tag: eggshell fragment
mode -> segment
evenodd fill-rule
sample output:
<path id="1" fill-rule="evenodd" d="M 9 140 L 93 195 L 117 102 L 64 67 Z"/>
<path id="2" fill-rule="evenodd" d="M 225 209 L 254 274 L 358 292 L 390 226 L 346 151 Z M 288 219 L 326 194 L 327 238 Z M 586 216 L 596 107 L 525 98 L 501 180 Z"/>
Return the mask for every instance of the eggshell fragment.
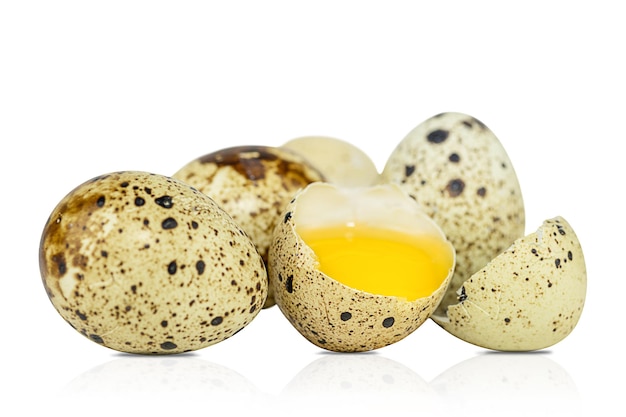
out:
<path id="1" fill-rule="evenodd" d="M 269 266 L 270 280 L 277 304 L 281 311 L 296 329 L 313 344 L 328 350 L 344 352 L 368 351 L 392 344 L 406 337 L 427 320 L 442 298 L 454 268 L 454 250 L 439 227 L 425 214 L 413 200 L 396 185 L 390 184 L 359 188 L 347 188 L 328 183 L 312 183 L 297 194 L 287 206 L 275 230 L 269 252 Z M 411 301 L 403 297 L 379 295 L 349 287 L 320 271 L 315 253 L 298 234 L 297 227 L 310 227 L 336 224 L 338 222 L 370 223 L 392 230 L 401 230 L 407 233 L 426 234 L 440 238 L 453 258 L 447 276 L 443 277 L 439 287 L 428 296 Z"/>
<path id="2" fill-rule="evenodd" d="M 230 216 L 206 195 L 177 180 L 160 175 L 134 171 L 125 171 L 99 176 L 81 184 L 64 197 L 53 210 L 42 232 L 39 254 L 40 268 L 43 284 L 54 307 L 71 326 L 90 340 L 109 348 L 128 353 L 167 354 L 196 350 L 225 340 L 246 326 L 260 311 L 267 296 L 268 286 L 265 266 L 252 241 Z"/>
<path id="3" fill-rule="evenodd" d="M 381 175 L 382 181 L 395 183 L 411 195 L 440 226 L 453 244 L 457 253 L 456 270 L 449 289 L 438 311 L 442 315 L 441 310 L 456 300 L 456 289 L 475 272 L 485 265 L 525 233 L 525 213 L 521 190 L 513 165 L 500 141 L 488 127 L 474 117 L 461 113 L 450 112 L 437 115 L 426 120 L 413 129 L 397 146 L 390 155 Z"/>
<path id="4" fill-rule="evenodd" d="M 349 142 L 337 138 L 322 136 L 304 136 L 289 140 L 282 147 L 296 152 L 304 157 L 321 172 L 325 175 L 326 181 L 348 187 L 373 185 L 379 182 L 379 173 L 374 163 L 364 151 Z"/>
<path id="5" fill-rule="evenodd" d="M 433 315 L 433 320 L 446 330 L 457 337 L 470 343 L 490 349 L 508 351 L 526 351 L 542 349 L 555 344 L 570 334 L 578 322 L 585 304 L 587 281 L 586 266 L 581 246 L 574 231 L 568 222 L 560 216 L 545 221 L 537 231 L 518 240 L 504 252 L 466 281 L 457 291 L 459 303 L 447 307 L 447 316 Z"/>
<path id="6" fill-rule="evenodd" d="M 172 176 L 183 181 L 209 196 L 219 204 L 247 233 L 251 237 L 263 259 L 267 263 L 267 253 L 271 239 L 271 235 L 283 209 L 297 191 L 313 181 L 324 181 L 324 176 L 301 156 L 289 150 L 276 147 L 249 145 L 221 149 L 190 161 Z M 275 305 L 273 294 L 270 289 L 264 308 Z"/>

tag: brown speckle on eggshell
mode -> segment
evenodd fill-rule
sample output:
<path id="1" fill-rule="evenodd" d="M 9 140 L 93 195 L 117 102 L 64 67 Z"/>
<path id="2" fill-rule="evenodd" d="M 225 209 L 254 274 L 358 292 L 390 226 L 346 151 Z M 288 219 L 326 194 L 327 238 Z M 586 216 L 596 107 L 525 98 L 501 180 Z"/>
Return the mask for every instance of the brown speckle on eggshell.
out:
<path id="1" fill-rule="evenodd" d="M 78 186 L 63 198 L 54 209 L 43 230 L 39 250 L 41 276 L 51 302 L 62 317 L 76 330 L 94 342 L 118 351 L 147 354 L 165 354 L 196 350 L 219 342 L 233 335 L 253 320 L 263 305 L 267 295 L 267 276 L 264 264 L 252 241 L 230 216 L 206 195 L 175 179 L 160 175 L 136 171 L 125 171 L 99 176 Z"/>
<path id="2" fill-rule="evenodd" d="M 219 204 L 247 233 L 251 237 L 263 259 L 267 263 L 267 252 L 270 244 L 272 231 L 280 218 L 281 212 L 297 191 L 312 182 L 324 180 L 324 176 L 302 157 L 289 150 L 268 146 L 248 145 L 221 149 L 190 161 L 175 173 L 173 177 L 181 180 L 209 196 Z M 264 308 L 275 305 L 273 295 L 270 289 Z"/>
<path id="3" fill-rule="evenodd" d="M 449 289 L 438 311 L 442 315 L 446 306 L 456 301 L 456 290 L 467 279 L 525 233 L 525 213 L 521 190 L 513 165 L 501 143 L 487 126 L 468 114 L 449 112 L 429 118 L 413 129 L 393 150 L 381 174 L 382 181 L 398 184 L 415 199 L 422 207 L 441 227 L 454 246 L 457 254 L 456 270 Z"/>
<path id="4" fill-rule="evenodd" d="M 525 351 L 542 349 L 554 345 L 569 335 L 577 324 L 585 303 L 587 282 L 586 267 L 582 249 L 574 231 L 568 222 L 560 216 L 545 221 L 536 232 L 519 239 L 505 251 L 472 276 L 458 288 L 459 302 L 447 307 L 447 315 L 433 315 L 433 320 L 450 333 L 470 343 L 490 349 L 508 351 Z"/>

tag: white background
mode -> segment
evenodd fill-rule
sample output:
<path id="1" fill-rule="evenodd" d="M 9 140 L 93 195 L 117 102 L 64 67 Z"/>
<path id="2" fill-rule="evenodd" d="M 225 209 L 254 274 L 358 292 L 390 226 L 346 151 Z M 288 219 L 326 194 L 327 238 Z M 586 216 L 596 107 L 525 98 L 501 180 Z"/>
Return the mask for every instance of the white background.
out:
<path id="1" fill-rule="evenodd" d="M 0 5 L 0 118 L 2 211 L 0 373 L 2 380 L 0 415 L 20 415 L 41 412 L 69 415 L 234 415 L 235 411 L 253 415 L 389 415 L 394 412 L 428 415 L 583 416 L 612 409 L 623 410 L 621 380 L 626 370 L 622 355 L 624 288 L 623 220 L 626 69 L 623 50 L 626 33 L 620 2 L 596 1 L 453 2 L 384 1 L 205 1 L 4 1 Z M 170 175 L 194 158 L 223 147 L 240 144 L 279 145 L 294 137 L 318 134 L 346 139 L 367 152 L 381 170 L 388 155 L 409 130 L 430 116 L 445 111 L 462 111 L 480 119 L 498 135 L 518 172 L 527 211 L 527 232 L 532 232 L 546 219 L 560 214 L 570 222 L 584 247 L 589 279 L 587 301 L 580 321 L 570 337 L 543 352 L 522 354 L 492 353 L 458 340 L 429 321 L 402 342 L 368 354 L 330 354 L 315 347 L 298 334 L 275 308 L 262 311 L 248 327 L 227 341 L 192 354 L 162 357 L 122 355 L 86 340 L 63 321 L 45 296 L 38 267 L 38 245 L 44 223 L 57 202 L 75 186 L 97 175 L 126 168 Z"/>

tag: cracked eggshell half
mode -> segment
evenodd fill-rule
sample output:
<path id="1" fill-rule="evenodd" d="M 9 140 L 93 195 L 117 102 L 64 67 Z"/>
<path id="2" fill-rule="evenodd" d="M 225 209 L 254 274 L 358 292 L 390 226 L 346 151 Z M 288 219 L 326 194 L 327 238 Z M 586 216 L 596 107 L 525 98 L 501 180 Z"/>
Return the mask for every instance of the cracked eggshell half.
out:
<path id="1" fill-rule="evenodd" d="M 264 304 L 268 289 L 267 276 L 264 264 L 253 243 L 241 228 L 210 198 L 180 181 L 160 175 L 135 171 L 126 171 L 102 175 L 81 184 L 64 197 L 53 210 L 43 229 L 39 251 L 39 262 L 42 280 L 48 296 L 58 313 L 76 330 L 92 341 L 118 351 L 142 354 L 170 354 L 196 350 L 222 341 L 235 334 L 254 319 Z"/>
<path id="2" fill-rule="evenodd" d="M 568 222 L 560 216 L 545 221 L 536 232 L 519 239 L 505 251 L 466 281 L 458 290 L 458 303 L 447 306 L 447 316 L 433 315 L 432 319 L 451 334 L 465 341 L 488 349 L 506 351 L 525 351 L 538 350 L 554 345 L 570 334 L 577 324 L 582 312 L 586 296 L 587 281 L 586 266 L 581 246 L 574 231 Z"/>
<path id="3" fill-rule="evenodd" d="M 378 185 L 369 187 L 342 187 L 328 183 L 313 183 L 298 193 L 286 208 L 275 230 L 269 253 L 269 265 L 270 281 L 278 307 L 295 328 L 312 343 L 327 350 L 343 352 L 367 351 L 383 347 L 405 338 L 425 322 L 440 302 L 454 269 L 454 249 L 441 230 L 420 208 L 418 204 L 395 184 Z M 384 245 L 397 238 L 420 242 L 420 256 L 426 259 L 420 267 L 431 268 L 429 273 L 418 269 L 411 273 L 403 262 L 412 257 L 397 256 L 396 249 L 389 249 Z M 319 241 L 314 242 L 309 238 L 319 231 L 334 231 L 336 226 L 344 234 L 321 256 Z M 337 261 L 335 273 L 326 268 L 329 255 Z M 371 240 L 358 240 L 370 231 L 374 231 L 375 238 Z M 358 241 L 364 244 L 358 248 L 351 245 Z"/>
<path id="4" fill-rule="evenodd" d="M 273 230 L 283 209 L 292 198 L 296 191 L 315 181 L 324 181 L 324 176 L 301 156 L 289 150 L 276 147 L 253 145 L 248 145 L 220 149 L 193 160 L 181 167 L 173 176 L 196 188 L 216 201 L 246 232 L 252 239 L 263 259 L 267 264 L 267 254 Z M 273 294 L 270 289 L 264 308 L 269 308 L 275 304 Z"/>
<path id="5" fill-rule="evenodd" d="M 374 185 L 378 183 L 380 175 L 372 159 L 362 150 L 349 142 L 336 138 L 324 136 L 304 136 L 290 140 L 281 146 L 296 152 L 304 157 L 324 174 L 327 182 L 349 187 Z"/>
<path id="6" fill-rule="evenodd" d="M 410 131 L 391 153 L 381 175 L 382 181 L 396 183 L 417 200 L 423 208 L 440 226 L 454 246 L 457 254 L 456 269 L 448 292 L 440 306 L 448 305 L 456 300 L 455 290 L 466 280 L 525 233 L 525 211 L 519 182 L 512 163 L 500 141 L 488 127 L 474 117 L 461 113 L 450 112 L 437 115 L 426 120 Z"/>

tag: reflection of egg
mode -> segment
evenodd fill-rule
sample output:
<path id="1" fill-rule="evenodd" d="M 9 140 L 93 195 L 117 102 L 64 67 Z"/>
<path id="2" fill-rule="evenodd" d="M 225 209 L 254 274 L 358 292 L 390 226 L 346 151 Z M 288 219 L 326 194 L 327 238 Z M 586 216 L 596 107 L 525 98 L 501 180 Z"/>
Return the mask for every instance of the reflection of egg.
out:
<path id="1" fill-rule="evenodd" d="M 309 164 L 303 157 L 287 149 L 264 146 L 250 145 L 221 149 L 192 160 L 177 171 L 172 177 L 182 180 L 215 200 L 246 232 L 252 239 L 265 262 L 272 232 L 284 207 L 291 199 L 294 193 L 313 181 L 320 181 L 324 179 L 323 175 Z M 274 306 L 273 295 L 270 290 L 264 308 Z"/>
<path id="2" fill-rule="evenodd" d="M 298 153 L 304 157 L 324 174 L 326 181 L 343 186 L 366 186 L 373 185 L 379 182 L 379 174 L 374 163 L 367 154 L 353 144 L 336 138 L 321 136 L 306 136 L 293 139 L 283 144 L 281 148 L 286 148 Z"/>
<path id="3" fill-rule="evenodd" d="M 587 281 L 585 262 L 580 244 L 571 226 L 561 216 L 546 221 L 535 233 L 519 239 L 508 249 L 464 282 L 458 294 L 460 303 L 448 306 L 446 316 L 433 315 L 433 319 L 444 329 L 463 340 L 489 349 L 511 351 L 523 351 L 541 349 L 554 345 L 571 333 L 580 318 L 585 301 Z"/>
<path id="4" fill-rule="evenodd" d="M 419 207 L 411 197 L 392 184 L 360 188 L 345 188 L 326 183 L 313 183 L 298 193 L 287 207 L 275 230 L 269 253 L 268 270 L 277 305 L 297 330 L 311 342 L 323 348 L 338 351 L 365 351 L 385 346 L 402 339 L 419 327 L 430 315 L 440 302 L 454 267 L 454 250 L 440 229 Z"/>
<path id="5" fill-rule="evenodd" d="M 268 286 L 265 266 L 253 243 L 241 228 L 210 198 L 178 180 L 150 173 L 125 171 L 100 176 L 78 186 L 61 200 L 50 215 L 42 234 L 40 248 L 40 266 L 43 282 L 52 303 L 61 316 L 76 330 L 94 342 L 122 352 L 165 354 L 196 350 L 219 342 L 237 333 L 258 314 L 266 299 Z"/>
<path id="6" fill-rule="evenodd" d="M 457 253 L 456 269 L 448 291 L 438 311 L 442 313 L 447 305 L 456 302 L 456 291 L 469 276 L 484 266 L 524 234 L 525 220 L 524 206 L 519 183 L 511 162 L 502 145 L 492 131 L 475 118 L 461 113 L 444 113 L 428 119 L 420 124 L 407 135 L 392 152 L 381 175 L 382 181 L 396 183 L 417 200 L 426 212 L 437 222 L 453 244 Z"/>

